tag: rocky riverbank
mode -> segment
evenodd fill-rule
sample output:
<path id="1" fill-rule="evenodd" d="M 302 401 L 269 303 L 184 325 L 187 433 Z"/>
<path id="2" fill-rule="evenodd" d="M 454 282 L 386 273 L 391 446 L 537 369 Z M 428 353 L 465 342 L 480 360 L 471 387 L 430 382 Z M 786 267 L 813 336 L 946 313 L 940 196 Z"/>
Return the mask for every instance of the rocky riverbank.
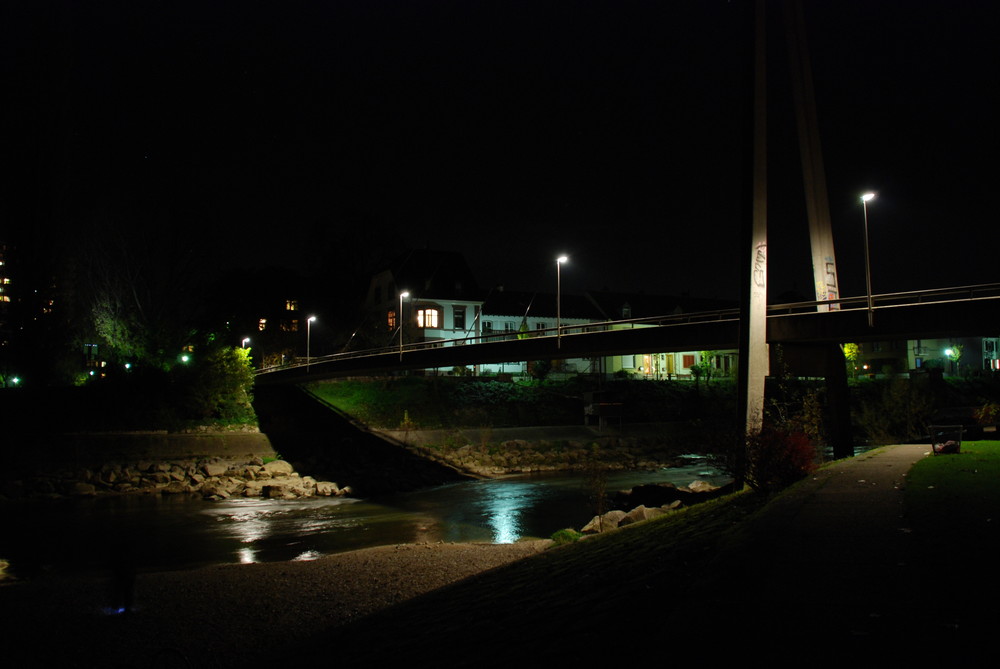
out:
<path id="1" fill-rule="evenodd" d="M 617 492 L 610 500 L 611 510 L 595 516 L 579 531 L 585 535 L 597 534 L 654 518 L 733 492 L 735 489 L 732 483 L 722 486 L 716 486 L 702 480 L 696 480 L 685 486 L 676 486 L 670 483 L 648 484 Z"/>
<path id="2" fill-rule="evenodd" d="M 341 488 L 334 482 L 316 480 L 309 476 L 302 476 L 285 460 L 273 460 L 265 463 L 262 458 L 254 456 L 240 459 L 208 458 L 162 461 L 141 460 L 103 463 L 100 467 L 68 469 L 5 478 L 0 489 L 0 499 L 14 499 L 63 496 L 82 497 L 110 494 L 133 494 L 196 495 L 208 500 L 221 500 L 236 496 L 282 499 L 322 496 L 342 496 L 351 493 L 350 487 Z"/>
<path id="3" fill-rule="evenodd" d="M 632 425 L 626 431 L 609 429 L 602 432 L 594 428 L 580 425 L 508 428 L 477 428 L 446 430 L 371 430 L 383 438 L 408 449 L 421 457 L 442 463 L 461 471 L 484 477 L 528 473 L 577 471 L 652 470 L 675 465 L 684 448 L 690 448 L 691 438 L 677 425 L 664 424 Z"/>

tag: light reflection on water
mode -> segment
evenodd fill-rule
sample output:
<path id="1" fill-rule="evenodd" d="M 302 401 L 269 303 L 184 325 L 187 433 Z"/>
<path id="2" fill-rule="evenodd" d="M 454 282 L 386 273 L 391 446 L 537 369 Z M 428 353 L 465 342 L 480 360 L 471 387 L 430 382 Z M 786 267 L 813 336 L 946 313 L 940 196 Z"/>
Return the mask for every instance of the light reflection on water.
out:
<path id="1" fill-rule="evenodd" d="M 520 482 L 511 482 L 502 486 L 482 486 L 481 490 L 485 493 L 481 499 L 487 523 L 492 530 L 494 543 L 503 544 L 513 543 L 522 537 L 523 531 L 521 520 L 522 512 L 533 505 L 542 494 L 540 484 L 535 484 Z"/>
<path id="2" fill-rule="evenodd" d="M 478 542 L 511 543 L 523 538 L 547 537 L 561 528 L 583 526 L 593 514 L 589 499 L 591 491 L 585 476 L 549 475 L 464 482 L 372 500 L 329 498 L 291 500 L 233 499 L 209 503 L 197 498 L 148 495 L 34 502 L 19 509 L 0 536 L 0 559 L 9 560 L 15 575 L 43 571 L 94 571 L 127 562 L 142 570 L 186 568 L 219 563 L 243 563 L 315 559 L 333 553 L 373 546 L 412 542 Z M 640 484 L 667 481 L 684 486 L 697 477 L 720 485 L 728 480 L 706 469 L 704 462 L 693 460 L 691 466 L 651 472 L 619 472 L 607 474 L 607 494 Z"/>

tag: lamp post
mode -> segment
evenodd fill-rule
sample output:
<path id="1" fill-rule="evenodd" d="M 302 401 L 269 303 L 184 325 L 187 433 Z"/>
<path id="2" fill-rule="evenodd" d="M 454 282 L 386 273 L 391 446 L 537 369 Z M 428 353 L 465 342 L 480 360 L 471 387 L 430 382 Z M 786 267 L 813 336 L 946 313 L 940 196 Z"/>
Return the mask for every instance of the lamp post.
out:
<path id="1" fill-rule="evenodd" d="M 557 275 L 557 348 L 561 348 L 561 265 L 569 260 L 566 255 L 561 255 L 556 259 Z"/>
<path id="2" fill-rule="evenodd" d="M 248 343 L 250 342 L 250 338 L 249 337 L 245 337 L 244 339 L 243 337 L 241 344 L 242 348 L 246 348 Z"/>
<path id="3" fill-rule="evenodd" d="M 307 320 L 307 373 L 309 373 L 311 365 L 311 324 L 316 320 L 316 316 L 310 316 Z"/>
<path id="4" fill-rule="evenodd" d="M 408 291 L 402 291 L 399 296 L 399 314 L 398 318 L 399 324 L 399 356 L 401 362 L 403 353 L 403 326 L 404 322 L 403 315 L 403 299 L 409 297 Z"/>
<path id="5" fill-rule="evenodd" d="M 868 312 L 868 323 L 869 327 L 873 327 L 873 301 L 871 283 L 869 243 L 867 208 L 867 203 L 875 197 L 874 193 L 869 192 L 862 195 L 861 200 L 863 205 L 864 217 L 864 237 L 866 281 Z"/>

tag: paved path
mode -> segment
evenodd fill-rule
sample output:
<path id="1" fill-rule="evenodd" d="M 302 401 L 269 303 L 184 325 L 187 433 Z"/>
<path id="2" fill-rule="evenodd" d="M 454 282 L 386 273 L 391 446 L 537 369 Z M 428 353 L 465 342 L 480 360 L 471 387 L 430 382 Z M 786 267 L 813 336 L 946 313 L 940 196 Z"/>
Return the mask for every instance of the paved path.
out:
<path id="1" fill-rule="evenodd" d="M 903 515 L 903 490 L 910 467 L 930 453 L 928 445 L 899 445 L 881 449 L 825 468 L 792 494 L 776 500 L 771 513 L 745 527 L 750 539 L 743 550 L 726 549 L 717 556 L 712 581 L 695 586 L 695 594 L 704 605 L 703 614 L 673 621 L 697 633 L 706 628 L 727 630 L 733 634 L 760 634 L 807 640 L 822 638 L 860 642 L 898 638 L 951 637 L 978 629 L 985 619 L 974 615 L 976 593 L 952 593 L 937 575 L 942 572 L 929 563 Z"/>

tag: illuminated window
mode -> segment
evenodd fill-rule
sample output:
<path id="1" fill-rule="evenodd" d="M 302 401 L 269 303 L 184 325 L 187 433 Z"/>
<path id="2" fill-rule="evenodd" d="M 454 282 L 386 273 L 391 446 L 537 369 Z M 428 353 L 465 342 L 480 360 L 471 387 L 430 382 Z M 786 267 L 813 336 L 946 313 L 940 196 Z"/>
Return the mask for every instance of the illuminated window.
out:
<path id="1" fill-rule="evenodd" d="M 417 318 L 418 326 L 422 328 L 439 328 L 439 311 L 436 309 L 421 309 L 417 311 Z"/>
<path id="2" fill-rule="evenodd" d="M 281 323 L 281 330 L 288 332 L 294 332 L 298 331 L 299 323 L 298 319 L 292 319 L 289 321 Z"/>
<path id="3" fill-rule="evenodd" d="M 258 324 L 258 330 L 260 331 L 264 331 L 266 327 L 267 322 L 267 318 L 260 318 Z"/>
<path id="4" fill-rule="evenodd" d="M 387 312 L 387 327 L 391 330 L 395 329 L 396 325 L 396 313 L 393 309 Z"/>
<path id="5" fill-rule="evenodd" d="M 298 304 L 297 300 L 286 300 L 286 310 L 290 311 L 294 311 L 298 310 Z"/>

